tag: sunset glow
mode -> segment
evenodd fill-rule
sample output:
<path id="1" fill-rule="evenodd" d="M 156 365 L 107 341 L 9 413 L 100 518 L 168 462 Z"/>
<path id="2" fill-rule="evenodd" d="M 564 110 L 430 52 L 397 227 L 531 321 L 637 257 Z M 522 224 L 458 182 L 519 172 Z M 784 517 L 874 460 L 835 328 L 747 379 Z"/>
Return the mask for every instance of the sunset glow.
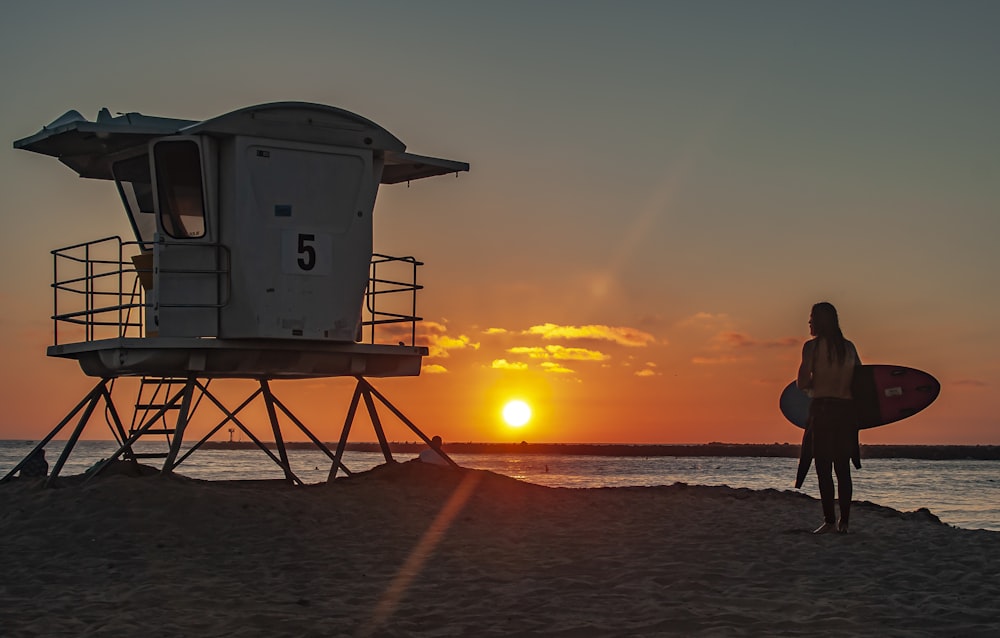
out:
<path id="1" fill-rule="evenodd" d="M 0 367 L 0 438 L 41 440 L 96 383 L 73 361 L 45 356 L 53 341 L 53 249 L 106 237 L 135 237 L 114 182 L 80 178 L 57 159 L 10 148 L 71 110 L 92 121 L 104 110 L 203 121 L 253 104 L 297 100 L 347 109 L 384 127 L 406 152 L 468 161 L 470 172 L 380 186 L 363 246 L 379 254 L 411 256 L 420 263 L 418 294 L 404 309 L 424 319 L 379 343 L 425 346 L 419 376 L 371 380 L 423 432 L 454 442 L 708 443 L 800 443 L 803 432 L 780 416 L 777 397 L 797 372 L 811 304 L 830 300 L 864 362 L 910 366 L 933 374 L 942 385 L 938 401 L 912 418 L 863 432 L 862 444 L 999 444 L 995 388 L 1000 387 L 998 283 L 996 141 L 1000 136 L 996 3 L 919 3 L 903 12 L 861 3 L 712 3 L 654 3 L 506 4 L 411 4 L 313 3 L 305 20 L 274 7 L 248 13 L 235 30 L 230 13 L 210 3 L 197 6 L 197 25 L 175 7 L 153 4 L 125 12 L 85 12 L 55 21 L 44 3 L 17 3 L 0 26 L 5 64 L 0 206 L 8 217 L 0 258 L 4 366 Z M 319 439 L 334 442 L 341 436 L 356 380 L 350 377 L 274 381 L 274 390 Z M 80 50 L 101 63 L 100 81 L 84 82 L 71 60 Z M 413 440 L 414 435 L 390 413 L 382 415 L 389 440 Z M 220 379 L 215 385 L 238 405 L 249 393 L 236 380 Z M 245 415 L 259 437 L 273 437 L 265 413 Z M 368 423 L 350 429 L 351 441 L 376 440 Z M 131 56 L 123 34 L 144 34 L 141 50 Z M 368 157 L 365 170 L 381 170 L 391 155 Z M 83 432 L 83 438 L 114 438 L 104 425 Z M 192 426 L 187 438 L 207 435 L 211 427 Z M 279 309 L 280 288 L 265 293 Z M 59 328 L 60 344 L 79 338 Z M 122 392 L 138 380 L 116 381 Z M 247 187 L 247 201 L 264 195 Z"/>

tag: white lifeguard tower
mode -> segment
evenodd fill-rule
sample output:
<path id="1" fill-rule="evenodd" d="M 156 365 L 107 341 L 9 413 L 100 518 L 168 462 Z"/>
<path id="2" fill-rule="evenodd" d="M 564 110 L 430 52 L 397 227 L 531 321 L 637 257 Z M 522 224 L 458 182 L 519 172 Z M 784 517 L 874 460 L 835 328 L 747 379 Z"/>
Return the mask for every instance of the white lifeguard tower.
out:
<path id="1" fill-rule="evenodd" d="M 78 420 L 48 478 L 55 480 L 99 403 L 105 403 L 108 424 L 120 447 L 107 461 L 160 457 L 167 474 L 226 424 L 237 427 L 283 469 L 287 480 L 300 482 L 290 467 L 278 417 L 280 411 L 331 459 L 331 480 L 343 466 L 342 457 L 360 400 L 364 400 L 385 458 L 393 459 L 373 401 L 377 398 L 425 442 L 431 441 L 366 380 L 370 377 L 417 376 L 427 348 L 415 344 L 418 260 L 373 254 L 373 211 L 379 184 L 393 184 L 469 170 L 466 163 L 409 154 L 400 140 L 374 122 L 342 109 L 309 103 L 282 102 L 249 107 L 200 122 L 132 114 L 114 116 L 103 108 L 93 123 L 72 110 L 30 137 L 15 141 L 13 147 L 56 157 L 82 177 L 114 181 L 125 207 L 135 240 L 112 236 L 54 250 L 54 342 L 46 354 L 78 361 L 84 373 L 101 380 L 25 459 L 1 480 L 6 480 L 78 415 Z M 329 450 L 272 392 L 268 380 L 351 376 L 358 380 L 336 451 Z M 204 400 L 225 415 L 209 433 L 180 457 L 185 428 Z M 251 379 L 258 387 L 240 406 L 230 410 L 208 387 L 218 378 Z M 264 402 L 278 457 L 239 418 L 240 412 L 259 397 Z M 131 424 L 126 424 L 111 395 L 117 377 L 141 377 Z M 132 446 L 153 433 L 166 440 L 165 452 L 138 454 Z"/>

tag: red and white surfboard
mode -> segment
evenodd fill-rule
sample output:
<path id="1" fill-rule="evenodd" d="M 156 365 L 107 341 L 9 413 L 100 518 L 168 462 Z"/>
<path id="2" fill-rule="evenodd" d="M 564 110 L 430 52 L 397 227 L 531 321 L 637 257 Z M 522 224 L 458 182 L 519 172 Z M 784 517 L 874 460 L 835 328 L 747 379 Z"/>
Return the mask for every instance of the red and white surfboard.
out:
<path id="1" fill-rule="evenodd" d="M 861 366 L 855 373 L 852 388 L 858 411 L 860 429 L 872 428 L 896 422 L 913 415 L 928 407 L 940 394 L 940 383 L 930 374 L 910 367 L 878 364 Z M 782 392 L 779 403 L 782 414 L 794 425 L 805 428 L 808 420 L 810 398 L 798 388 L 793 380 Z"/>

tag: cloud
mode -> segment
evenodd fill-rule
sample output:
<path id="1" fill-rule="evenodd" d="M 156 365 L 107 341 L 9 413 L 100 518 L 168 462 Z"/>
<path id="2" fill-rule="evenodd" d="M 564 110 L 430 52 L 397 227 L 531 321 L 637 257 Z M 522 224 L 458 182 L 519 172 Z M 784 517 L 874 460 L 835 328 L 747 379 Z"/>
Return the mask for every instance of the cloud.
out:
<path id="1" fill-rule="evenodd" d="M 679 321 L 678 325 L 683 327 L 694 326 L 698 326 L 726 324 L 730 323 L 731 319 L 727 313 L 719 313 L 699 312 Z"/>
<path id="2" fill-rule="evenodd" d="M 502 328 L 489 328 L 482 332 L 487 335 L 497 335 L 508 334 L 509 330 Z"/>
<path id="3" fill-rule="evenodd" d="M 429 355 L 431 358 L 438 357 L 449 357 L 449 350 L 456 350 L 470 348 L 478 350 L 481 344 L 477 343 L 473 343 L 470 338 L 464 335 L 460 335 L 457 337 L 450 337 L 445 334 L 435 339 L 430 340 L 429 347 Z"/>
<path id="4" fill-rule="evenodd" d="M 583 339 L 611 341 L 619 345 L 631 347 L 643 347 L 656 342 L 656 338 L 650 334 L 634 328 L 599 325 L 571 326 L 562 326 L 550 323 L 547 323 L 531 327 L 522 334 L 541 336 L 545 340 L 560 339 Z"/>
<path id="5" fill-rule="evenodd" d="M 558 345 L 546 346 L 546 350 L 551 354 L 554 359 L 561 360 L 592 361 L 604 361 L 611 357 L 599 351 L 582 348 L 565 347 Z"/>
<path id="6" fill-rule="evenodd" d="M 531 358 L 540 359 L 546 359 L 550 356 L 547 350 L 541 347 L 522 347 L 513 347 L 508 349 L 509 353 L 514 354 L 527 355 Z"/>
<path id="7" fill-rule="evenodd" d="M 381 324 L 375 327 L 376 331 L 375 338 L 375 343 L 403 343 L 410 344 L 411 336 L 415 336 L 416 341 L 421 346 L 420 341 L 424 338 L 428 331 L 424 324 L 427 323 L 434 325 L 440 325 L 433 322 L 417 322 L 416 325 L 415 335 L 411 332 L 411 324 L 407 322 L 405 323 Z"/>
<path id="8" fill-rule="evenodd" d="M 716 334 L 711 339 L 716 349 L 729 348 L 761 347 L 768 348 L 785 348 L 797 346 L 801 343 L 800 337 L 781 337 L 776 339 L 764 340 L 756 339 L 744 332 L 733 329 L 736 323 L 729 314 L 723 313 L 698 312 L 679 321 L 677 325 L 681 327 L 716 330 Z"/>
<path id="9" fill-rule="evenodd" d="M 470 348 L 476 350 L 480 348 L 480 343 L 474 342 L 466 335 L 461 335 L 454 337 L 447 335 L 447 326 L 433 321 L 424 321 L 419 324 L 419 336 L 421 341 L 425 342 L 429 350 L 428 358 L 446 358 L 450 356 L 450 351 Z"/>
<path id="10" fill-rule="evenodd" d="M 443 366 L 438 364 L 431 364 L 422 366 L 421 371 L 425 374 L 443 374 L 448 373 L 448 369 Z"/>
<path id="11" fill-rule="evenodd" d="M 802 340 L 800 337 L 785 337 L 777 339 L 762 342 L 761 345 L 768 348 L 787 348 L 801 346 Z"/>
<path id="12" fill-rule="evenodd" d="M 745 357 L 739 357 L 728 355 L 720 355 L 722 356 L 706 357 L 699 356 L 692 358 L 691 363 L 698 365 L 718 365 L 742 362 L 749 359 Z"/>
<path id="13" fill-rule="evenodd" d="M 720 348 L 734 349 L 743 348 L 756 345 L 756 342 L 744 333 L 732 331 L 724 331 L 713 337 L 713 342 Z"/>
<path id="14" fill-rule="evenodd" d="M 575 371 L 571 369 L 565 367 L 561 364 L 553 362 L 545 361 L 541 365 L 546 372 L 562 374 L 575 374 Z"/>
<path id="15" fill-rule="evenodd" d="M 491 364 L 491 369 L 511 370 L 522 371 L 528 368 L 527 364 L 519 362 L 509 362 L 505 359 L 496 359 Z"/>
<path id="16" fill-rule="evenodd" d="M 707 350 L 713 354 L 692 357 L 691 362 L 696 365 L 722 365 L 745 361 L 752 358 L 745 354 L 738 356 L 733 352 L 745 352 L 749 348 L 756 345 L 756 341 L 744 333 L 733 331 L 723 331 L 713 335 Z"/>
<path id="17" fill-rule="evenodd" d="M 752 347 L 775 348 L 786 348 L 797 346 L 801 341 L 796 337 L 787 337 L 771 340 L 758 340 L 751 337 L 745 333 L 734 331 L 724 331 L 715 335 L 712 340 L 715 349 L 728 349 L 732 350 Z"/>
<path id="18" fill-rule="evenodd" d="M 645 367 L 641 369 L 634 372 L 633 375 L 640 377 L 645 377 L 662 376 L 662 374 L 654 369 L 658 366 L 655 362 L 648 361 L 644 363 Z"/>
<path id="19" fill-rule="evenodd" d="M 560 345 L 550 345 L 543 347 L 515 347 L 508 349 L 508 352 L 515 354 L 525 354 L 534 359 L 549 359 L 583 361 L 603 361 L 609 359 L 610 356 L 599 351 L 582 348 L 565 347 Z"/>
<path id="20" fill-rule="evenodd" d="M 977 379 L 962 379 L 954 382 L 949 385 L 971 387 L 978 388 L 986 387 L 989 385 L 985 382 Z"/>

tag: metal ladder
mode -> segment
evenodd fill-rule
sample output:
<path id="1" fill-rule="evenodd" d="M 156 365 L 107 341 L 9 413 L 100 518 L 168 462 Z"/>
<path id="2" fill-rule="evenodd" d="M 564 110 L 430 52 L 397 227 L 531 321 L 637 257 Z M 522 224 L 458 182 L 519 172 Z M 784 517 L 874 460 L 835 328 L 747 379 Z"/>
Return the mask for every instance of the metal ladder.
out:
<path id="1" fill-rule="evenodd" d="M 153 436 L 163 436 L 167 449 L 171 447 L 176 430 L 175 421 L 182 404 L 181 400 L 170 401 L 174 396 L 183 389 L 187 381 L 183 378 L 157 378 L 143 377 L 140 382 L 131 424 L 128 433 L 131 438 L 142 430 L 139 435 L 140 439 Z M 131 455 L 133 459 L 166 459 L 169 451 L 140 453 L 133 451 Z"/>

